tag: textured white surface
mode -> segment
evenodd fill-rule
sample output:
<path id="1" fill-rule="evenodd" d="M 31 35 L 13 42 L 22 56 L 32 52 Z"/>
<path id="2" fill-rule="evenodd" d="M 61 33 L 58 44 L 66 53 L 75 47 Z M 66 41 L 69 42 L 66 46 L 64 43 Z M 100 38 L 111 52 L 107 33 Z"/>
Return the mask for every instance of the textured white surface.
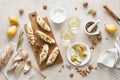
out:
<path id="1" fill-rule="evenodd" d="M 21 29 L 24 29 L 24 24 L 30 21 L 28 16 L 28 12 L 29 13 L 33 11 L 37 11 L 40 16 L 47 16 L 49 20 L 53 30 L 55 37 L 59 47 L 64 61 L 63 64 L 68 64 L 70 64 L 69 63 L 66 57 L 66 53 L 67 49 L 66 45 L 61 41 L 60 36 L 61 31 L 65 29 L 69 29 L 67 22 L 69 17 L 74 15 L 78 16 L 81 20 L 81 24 L 79 28 L 78 26 L 77 32 L 74 36 L 74 37 L 71 43 L 73 43 L 79 41 L 85 42 L 88 46 L 91 46 L 91 42 L 87 35 L 85 33 L 83 29 L 86 23 L 87 22 L 91 20 L 96 21 L 94 20 L 100 19 L 101 21 L 99 25 L 99 29 L 101 30 L 103 38 L 101 42 L 99 42 L 94 50 L 91 50 L 92 54 L 92 55 L 91 59 L 89 63 L 94 65 L 94 66 L 98 65 L 96 63 L 99 55 L 103 50 L 114 47 L 114 41 L 117 35 L 118 37 L 120 33 L 120 28 L 118 24 L 116 23 L 114 19 L 113 19 L 106 13 L 102 7 L 105 4 L 109 6 L 119 17 L 120 15 L 120 0 L 87 0 L 89 4 L 87 9 L 84 9 L 82 5 L 82 4 L 84 0 L 0 0 L 0 42 L 0 49 L 11 41 L 16 42 L 18 37 L 18 34 Z M 55 79 L 59 80 L 118 80 L 116 79 L 105 71 L 101 69 L 96 70 L 91 72 L 86 78 L 82 78 L 78 73 L 76 73 L 74 69 L 70 70 L 66 68 L 61 70 L 63 71 L 60 73 L 57 72 L 59 71 L 62 65 L 62 64 L 59 64 L 46 69 L 42 71 L 43 73 L 47 75 L 47 76 L 46 80 L 51 80 Z M 49 19 L 50 11 L 55 7 L 62 7 L 66 10 L 67 14 L 67 18 L 65 22 L 62 24 L 57 25 L 57 24 L 52 23 L 50 19 Z M 12 38 L 8 38 L 5 33 L 6 33 L 6 30 L 10 25 L 8 21 L 8 16 L 12 16 L 12 15 L 18 17 L 20 25 L 18 32 L 16 36 Z M 24 34 L 24 37 L 23 48 L 27 50 L 29 53 L 31 58 L 34 65 L 37 66 L 36 61 L 34 57 L 33 52 L 29 43 L 27 40 L 26 36 Z M 116 25 L 118 26 L 118 30 L 116 34 L 112 35 L 110 35 L 106 32 L 104 28 L 104 24 L 108 24 L 106 23 L 111 23 Z M 96 10 L 97 10 L 97 14 L 95 18 L 90 15 L 87 14 L 88 10 L 92 8 Z M 25 11 L 23 16 L 19 16 L 18 10 L 21 8 L 25 9 L 23 10 Z M 43 10 L 42 7 L 45 3 L 48 7 L 47 10 Z M 6 80 L 1 73 L 0 74 L 0 80 Z M 71 79 L 70 79 L 69 75 L 70 73 L 74 73 L 74 77 Z M 33 80 L 41 80 L 37 78 Z M 76 12 L 75 7 L 77 7 L 77 11 Z M 87 66 L 84 66 L 80 68 L 83 68 Z M 105 39 L 108 38 L 108 40 Z M 28 79 L 23 79 L 26 80 Z"/>

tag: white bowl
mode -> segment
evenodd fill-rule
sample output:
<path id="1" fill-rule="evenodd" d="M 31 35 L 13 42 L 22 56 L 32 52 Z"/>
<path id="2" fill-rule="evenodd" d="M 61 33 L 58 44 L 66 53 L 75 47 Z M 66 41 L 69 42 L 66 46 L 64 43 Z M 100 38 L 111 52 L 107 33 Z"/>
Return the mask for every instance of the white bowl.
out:
<path id="1" fill-rule="evenodd" d="M 85 33 L 91 36 L 99 34 L 99 32 L 100 32 L 98 28 L 97 29 L 95 32 L 91 33 L 86 30 L 86 24 L 84 27 L 84 29 Z M 86 23 L 87 24 L 90 22 L 94 22 L 92 21 L 90 21 Z"/>
<path id="2" fill-rule="evenodd" d="M 86 44 L 82 42 L 77 42 L 73 44 L 68 47 L 67 54 L 67 58 L 69 62 L 75 66 L 83 66 L 84 65 L 90 60 L 91 56 L 91 52 L 87 44 Z M 86 50 L 83 52 L 87 54 L 86 58 L 84 58 L 80 64 L 76 64 L 75 62 L 72 62 L 70 58 L 71 58 L 73 48 L 72 47 L 77 44 L 81 44 L 85 45 L 86 49 Z"/>
<path id="3" fill-rule="evenodd" d="M 57 8 L 52 9 L 50 13 L 50 19 L 55 23 L 61 23 L 65 21 L 67 15 L 65 10 L 64 9 L 60 7 L 55 7 Z"/>

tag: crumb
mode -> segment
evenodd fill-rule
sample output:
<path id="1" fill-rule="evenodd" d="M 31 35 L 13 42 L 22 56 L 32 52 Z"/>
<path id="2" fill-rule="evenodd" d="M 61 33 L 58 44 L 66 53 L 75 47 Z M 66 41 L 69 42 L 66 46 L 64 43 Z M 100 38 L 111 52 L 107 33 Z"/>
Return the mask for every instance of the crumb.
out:
<path id="1" fill-rule="evenodd" d="M 43 5 L 43 9 L 46 10 L 47 9 L 47 5 Z"/>
<path id="2" fill-rule="evenodd" d="M 29 60 L 28 59 L 27 64 L 31 66 L 32 64 L 33 63 Z"/>
<path id="3" fill-rule="evenodd" d="M 66 65 L 67 68 L 70 69 L 72 68 L 71 65 Z"/>
<path id="4" fill-rule="evenodd" d="M 89 48 L 94 50 L 94 47 L 92 46 Z"/>
<path id="5" fill-rule="evenodd" d="M 81 74 L 82 76 L 83 77 L 87 77 L 87 73 L 86 70 L 82 70 Z"/>
<path id="6" fill-rule="evenodd" d="M 86 7 L 88 6 L 88 2 L 84 1 L 86 2 L 83 2 L 83 7 L 87 8 Z"/>
<path id="7" fill-rule="evenodd" d="M 104 38 L 107 40 L 108 40 L 108 38 Z"/>
<path id="8" fill-rule="evenodd" d="M 19 13 L 21 16 L 24 12 L 24 9 L 19 9 Z"/>
<path id="9" fill-rule="evenodd" d="M 98 35 L 101 35 L 101 31 L 100 30 Z"/>
<path id="10" fill-rule="evenodd" d="M 61 69 L 57 72 L 61 73 L 62 70 Z"/>
<path id="11" fill-rule="evenodd" d="M 77 10 L 77 7 L 75 7 L 75 10 Z"/>
<path id="12" fill-rule="evenodd" d="M 64 68 L 64 65 L 60 66 L 63 68 Z"/>
<path id="13" fill-rule="evenodd" d="M 72 73 L 69 75 L 71 79 L 72 77 L 73 79 L 74 74 Z"/>
<path id="14" fill-rule="evenodd" d="M 93 68 L 93 66 L 92 65 L 88 65 L 88 69 L 91 71 Z"/>
<path id="15" fill-rule="evenodd" d="M 89 75 L 90 72 L 90 70 L 89 72 L 86 68 L 86 71 Z"/>
<path id="16" fill-rule="evenodd" d="M 98 35 L 97 38 L 97 40 L 100 40 L 98 41 L 102 40 L 102 36 L 100 35 Z"/>
<path id="17" fill-rule="evenodd" d="M 97 41 L 96 40 L 92 40 L 92 44 L 95 45 L 97 44 Z"/>
<path id="18" fill-rule="evenodd" d="M 93 68 L 96 70 L 99 68 L 97 67 Z"/>

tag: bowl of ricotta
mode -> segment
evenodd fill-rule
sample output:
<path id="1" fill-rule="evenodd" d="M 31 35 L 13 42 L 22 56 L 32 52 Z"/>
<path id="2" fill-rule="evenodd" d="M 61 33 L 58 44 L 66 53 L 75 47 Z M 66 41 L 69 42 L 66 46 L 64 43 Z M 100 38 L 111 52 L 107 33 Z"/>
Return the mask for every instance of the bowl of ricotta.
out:
<path id="1" fill-rule="evenodd" d="M 50 13 L 50 19 L 55 23 L 63 23 L 65 20 L 67 15 L 65 9 L 64 9 L 60 7 L 56 7 L 52 9 Z"/>

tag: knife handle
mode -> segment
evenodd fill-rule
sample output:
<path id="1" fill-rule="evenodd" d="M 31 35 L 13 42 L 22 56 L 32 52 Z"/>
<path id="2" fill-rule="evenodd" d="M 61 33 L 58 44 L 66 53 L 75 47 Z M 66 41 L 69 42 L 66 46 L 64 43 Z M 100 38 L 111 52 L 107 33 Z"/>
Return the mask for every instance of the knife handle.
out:
<path id="1" fill-rule="evenodd" d="M 104 5 L 103 7 L 115 20 L 117 17 L 117 16 L 111 9 L 106 6 L 108 5 Z"/>

